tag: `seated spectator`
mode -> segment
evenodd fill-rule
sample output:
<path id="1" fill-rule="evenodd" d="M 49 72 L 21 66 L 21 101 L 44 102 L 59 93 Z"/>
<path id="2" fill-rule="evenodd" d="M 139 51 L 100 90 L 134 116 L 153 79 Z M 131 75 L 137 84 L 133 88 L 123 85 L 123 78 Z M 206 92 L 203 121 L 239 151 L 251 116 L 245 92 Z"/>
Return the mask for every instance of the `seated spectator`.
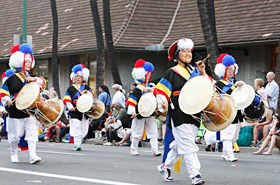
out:
<path id="1" fill-rule="evenodd" d="M 126 109 L 125 109 L 120 101 L 115 101 L 113 105 L 112 103 L 112 106 L 113 114 L 116 115 L 116 119 L 120 120 L 122 124 L 123 128 L 127 128 L 128 126 L 128 117 Z"/>
<path id="2" fill-rule="evenodd" d="M 121 141 L 123 137 L 123 127 L 121 122 L 118 118 L 117 120 L 116 117 L 113 113 L 107 120 L 104 125 L 105 125 L 105 128 L 108 142 L 103 144 L 104 145 L 108 146 L 112 146 L 113 144 L 112 145 L 113 140 L 117 141 Z"/>
<path id="3" fill-rule="evenodd" d="M 117 146 L 130 146 L 130 143 L 127 141 L 130 139 L 131 133 L 131 129 L 129 128 L 125 128 L 123 131 L 123 137 L 121 141 L 114 144 Z"/>
<path id="4" fill-rule="evenodd" d="M 253 137 L 253 141 L 252 146 L 257 146 L 258 144 L 258 142 L 262 142 L 267 136 L 271 127 L 270 122 L 271 124 L 272 118 L 272 114 L 273 116 L 274 110 L 271 108 L 269 108 L 267 113 L 266 117 L 261 120 L 261 121 L 254 124 Z M 262 139 L 258 139 L 259 137 L 259 133 L 261 133 L 263 134 L 263 138 Z"/>
<path id="5" fill-rule="evenodd" d="M 253 138 L 253 133 L 254 125 L 256 124 L 252 123 L 249 123 L 245 121 L 241 122 L 241 128 L 239 133 L 238 140 L 236 141 L 239 146 L 250 146 L 252 144 Z"/>
<path id="6" fill-rule="evenodd" d="M 60 128 L 65 126 L 66 125 L 62 122 L 58 120 L 55 124 L 49 127 L 49 131 L 47 133 L 44 138 L 45 141 L 50 141 L 48 140 L 53 139 L 57 142 L 60 142 L 59 135 L 60 137 Z M 53 137 L 56 136 L 56 138 Z"/>
<path id="7" fill-rule="evenodd" d="M 264 141 L 259 150 L 253 153 L 255 155 L 261 155 L 259 154 L 268 155 L 272 155 L 272 151 L 274 147 L 275 146 L 280 149 L 280 125 L 279 120 L 280 122 L 280 116 L 279 114 L 275 114 L 273 117 L 273 122 L 272 120 L 273 125 L 269 133 L 269 134 Z M 267 152 L 262 153 L 263 151 L 269 143 L 271 141 L 269 148 Z"/>
<path id="8" fill-rule="evenodd" d="M 266 100 L 267 100 L 267 96 L 265 91 L 264 84 L 263 80 L 259 78 L 257 78 L 256 80 L 255 78 L 254 85 L 254 86 L 257 92 L 261 97 L 262 98 Z"/>

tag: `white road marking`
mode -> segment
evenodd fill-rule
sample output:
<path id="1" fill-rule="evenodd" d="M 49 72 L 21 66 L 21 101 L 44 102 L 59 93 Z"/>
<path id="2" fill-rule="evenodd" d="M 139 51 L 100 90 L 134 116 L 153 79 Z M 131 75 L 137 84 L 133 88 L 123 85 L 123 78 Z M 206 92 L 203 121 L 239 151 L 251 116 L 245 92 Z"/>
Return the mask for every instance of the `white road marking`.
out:
<path id="1" fill-rule="evenodd" d="M 48 177 L 64 179 L 71 180 L 81 181 L 88 182 L 98 183 L 102 184 L 117 185 L 139 185 L 137 184 L 128 183 L 120 182 L 110 181 L 106 180 L 94 179 L 79 177 L 63 175 L 54 174 L 48 173 L 38 172 L 23 170 L 7 168 L 0 167 L 0 171 L 10 172 L 15 173 L 19 173 L 31 175 L 34 175 Z"/>
<path id="2" fill-rule="evenodd" d="M 41 153 L 39 152 L 44 153 L 48 153 L 61 154 L 66 155 L 64 154 L 69 155 L 74 155 L 81 156 L 85 156 L 86 154 L 72 153 L 62 152 L 48 151 L 40 150 L 36 150 L 36 152 L 37 152 Z"/>

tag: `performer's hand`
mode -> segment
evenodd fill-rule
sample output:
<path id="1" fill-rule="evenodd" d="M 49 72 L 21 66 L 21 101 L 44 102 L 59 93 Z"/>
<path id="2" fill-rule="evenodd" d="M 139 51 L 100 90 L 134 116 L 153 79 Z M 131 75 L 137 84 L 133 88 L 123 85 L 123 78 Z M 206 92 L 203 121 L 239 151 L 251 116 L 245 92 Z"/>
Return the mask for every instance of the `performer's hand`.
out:
<path id="1" fill-rule="evenodd" d="M 26 78 L 27 83 L 28 82 L 36 82 L 36 78 L 29 76 Z"/>
<path id="2" fill-rule="evenodd" d="M 71 111 L 75 111 L 75 108 L 73 107 L 69 110 Z"/>
<path id="3" fill-rule="evenodd" d="M 131 117 L 133 118 L 137 117 L 137 116 L 136 112 L 133 112 Z"/>
<path id="4" fill-rule="evenodd" d="M 10 98 L 7 102 L 7 104 L 9 107 L 14 105 L 13 104 L 13 103 L 11 99 Z"/>
<path id="5" fill-rule="evenodd" d="M 166 112 L 168 109 L 168 102 L 167 101 L 163 101 L 162 103 L 162 107 Z"/>
<path id="6" fill-rule="evenodd" d="M 143 90 L 145 92 L 150 91 L 148 92 L 153 92 L 153 88 L 149 87 L 144 87 Z"/>
<path id="7" fill-rule="evenodd" d="M 1 111 L 0 113 L 0 117 L 3 117 L 3 113 Z"/>
<path id="8" fill-rule="evenodd" d="M 236 81 L 235 85 L 238 86 L 242 86 L 243 84 L 244 83 L 240 81 Z"/>
<path id="9" fill-rule="evenodd" d="M 9 113 L 5 110 L 3 111 L 4 115 L 7 115 Z"/>
<path id="10" fill-rule="evenodd" d="M 203 61 L 199 66 L 200 61 L 196 62 L 197 67 L 199 70 L 201 74 L 202 75 L 206 75 L 205 66 L 205 65 Z"/>

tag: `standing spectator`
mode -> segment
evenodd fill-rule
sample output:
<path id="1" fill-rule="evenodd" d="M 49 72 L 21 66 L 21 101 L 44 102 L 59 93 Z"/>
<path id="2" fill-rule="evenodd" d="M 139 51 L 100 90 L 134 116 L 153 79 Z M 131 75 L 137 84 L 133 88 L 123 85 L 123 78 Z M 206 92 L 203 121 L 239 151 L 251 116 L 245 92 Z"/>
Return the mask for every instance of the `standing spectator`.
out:
<path id="1" fill-rule="evenodd" d="M 110 111 L 111 101 L 110 93 L 108 87 L 104 85 L 100 85 L 99 87 L 99 91 L 100 93 L 98 97 L 98 100 L 103 102 L 106 108 L 106 110 L 109 114 Z"/>
<path id="2" fill-rule="evenodd" d="M 267 100 L 267 96 L 265 91 L 264 84 L 263 80 L 259 78 L 258 78 L 254 80 L 254 85 L 257 92 L 261 97 L 262 98 L 266 100 Z"/>
<path id="3" fill-rule="evenodd" d="M 114 84 L 112 87 L 114 92 L 115 92 L 115 96 L 114 94 L 112 102 L 113 105 L 116 101 L 120 101 L 122 103 L 122 107 L 125 107 L 125 97 L 123 93 L 125 93 L 125 92 L 122 88 L 122 86 L 118 84 Z"/>
<path id="4" fill-rule="evenodd" d="M 275 82 L 274 77 L 275 79 L 275 74 L 272 72 L 268 72 L 266 77 L 268 82 L 267 87 L 266 85 L 265 91 L 267 95 L 267 99 L 269 104 L 269 107 L 271 107 L 275 110 L 277 110 L 278 99 L 279 93 L 279 87 L 277 83 Z"/>

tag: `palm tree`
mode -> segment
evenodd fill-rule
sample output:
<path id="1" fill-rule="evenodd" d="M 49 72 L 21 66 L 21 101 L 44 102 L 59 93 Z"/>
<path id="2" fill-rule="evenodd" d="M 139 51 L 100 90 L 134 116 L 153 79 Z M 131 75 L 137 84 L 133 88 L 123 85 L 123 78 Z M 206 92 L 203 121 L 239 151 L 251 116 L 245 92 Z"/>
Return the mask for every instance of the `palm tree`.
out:
<path id="1" fill-rule="evenodd" d="M 213 76 L 213 71 L 219 54 L 218 43 L 216 28 L 215 12 L 214 1 L 215 0 L 197 0 L 198 9 L 199 9 L 201 23 L 205 42 L 207 53 L 212 55 L 209 59 L 209 62 L 212 74 Z"/>
<path id="2" fill-rule="evenodd" d="M 104 42 L 102 28 L 98 9 L 97 0 L 90 0 L 91 9 L 92 15 L 95 31 L 96 40 L 97 44 L 97 64 L 96 83 L 96 91 L 97 96 L 99 94 L 98 89 L 99 85 L 104 84 L 104 73 L 105 69 L 104 52 Z"/>
<path id="3" fill-rule="evenodd" d="M 103 16 L 105 33 L 106 43 L 108 55 L 109 63 L 113 79 L 114 83 L 122 85 L 122 83 L 120 77 L 116 59 L 114 49 L 112 35 L 111 23 L 110 6 L 110 0 L 103 0 Z"/>
<path id="4" fill-rule="evenodd" d="M 53 86 L 57 93 L 59 98 L 61 97 L 60 92 L 59 83 L 58 68 L 59 70 L 58 63 L 57 51 L 58 33 L 58 20 L 56 4 L 56 0 L 50 0 L 51 6 L 52 15 L 53 21 L 53 34 L 52 51 L 52 80 Z"/>

